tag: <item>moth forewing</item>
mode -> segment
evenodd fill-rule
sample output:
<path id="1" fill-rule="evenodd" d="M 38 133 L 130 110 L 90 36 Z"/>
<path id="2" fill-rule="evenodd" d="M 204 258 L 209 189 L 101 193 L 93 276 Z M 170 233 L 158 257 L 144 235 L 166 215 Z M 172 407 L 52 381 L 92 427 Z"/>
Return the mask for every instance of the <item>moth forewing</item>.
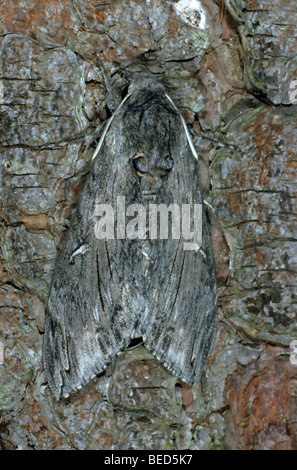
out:
<path id="1" fill-rule="evenodd" d="M 183 118 L 162 85 L 146 79 L 133 85 L 109 122 L 95 152 L 91 170 L 69 229 L 65 236 L 54 273 L 47 311 L 44 342 L 44 365 L 49 385 L 57 398 L 69 395 L 105 369 L 106 365 L 114 360 L 119 352 L 124 350 L 135 335 L 141 335 L 145 344 L 168 369 L 191 385 L 197 381 L 210 353 L 215 335 L 217 318 L 215 270 L 209 230 L 199 186 L 197 154 Z M 185 242 L 195 242 L 195 240 L 182 240 L 182 226 L 177 227 L 177 211 L 172 215 L 174 206 L 182 215 L 182 206 L 196 204 L 202 207 L 202 227 L 198 235 L 199 249 L 185 249 Z M 146 230 L 141 217 L 149 224 L 149 210 L 152 204 L 165 205 L 171 217 L 169 229 L 162 232 L 163 236 L 150 237 L 149 225 Z M 99 205 L 111 206 L 113 211 L 104 222 L 110 224 L 105 232 Z"/>

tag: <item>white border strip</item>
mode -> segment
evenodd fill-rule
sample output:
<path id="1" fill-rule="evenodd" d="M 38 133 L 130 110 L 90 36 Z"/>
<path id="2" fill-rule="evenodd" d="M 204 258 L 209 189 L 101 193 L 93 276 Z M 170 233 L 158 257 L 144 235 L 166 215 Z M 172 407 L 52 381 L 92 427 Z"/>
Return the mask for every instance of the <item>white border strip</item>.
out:
<path id="1" fill-rule="evenodd" d="M 166 93 L 166 96 L 175 109 L 178 113 L 181 119 L 186 135 L 189 145 L 193 154 L 193 155 L 198 162 L 199 159 L 198 155 L 195 148 L 195 147 L 188 129 L 185 121 L 182 115 L 170 97 Z"/>
<path id="2" fill-rule="evenodd" d="M 98 154 L 100 150 L 107 132 L 114 118 L 118 113 L 123 105 L 128 99 L 132 94 L 133 93 L 129 93 L 122 101 L 111 117 L 108 121 L 97 146 L 93 155 L 92 160 L 94 160 Z M 184 128 L 187 139 L 191 150 L 194 157 L 198 162 L 199 159 L 198 155 L 197 153 L 192 139 L 184 119 L 182 115 L 172 100 L 166 92 L 165 95 L 179 115 Z"/>
<path id="3" fill-rule="evenodd" d="M 98 154 L 100 150 L 107 132 L 114 118 L 118 113 L 122 106 L 131 95 L 133 93 L 130 93 L 124 98 L 118 107 L 115 111 L 113 115 L 110 117 L 102 134 L 98 144 L 93 155 L 92 160 L 94 160 Z"/>

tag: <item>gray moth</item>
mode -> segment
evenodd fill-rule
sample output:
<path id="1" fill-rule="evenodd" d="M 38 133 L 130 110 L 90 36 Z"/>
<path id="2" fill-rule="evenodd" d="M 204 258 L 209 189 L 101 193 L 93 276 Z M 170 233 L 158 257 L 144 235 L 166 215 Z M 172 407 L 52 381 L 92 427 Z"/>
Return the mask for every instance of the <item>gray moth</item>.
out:
<path id="1" fill-rule="evenodd" d="M 196 152 L 182 116 L 162 85 L 150 79 L 143 79 L 131 84 L 127 95 L 108 122 L 95 152 L 89 176 L 61 247 L 54 271 L 47 309 L 43 352 L 45 373 L 51 390 L 58 399 L 67 396 L 89 382 L 95 376 L 100 374 L 130 343 L 133 338 L 142 338 L 145 346 L 154 353 L 158 361 L 179 378 L 191 385 L 197 382 L 211 352 L 216 332 L 217 321 L 215 269 L 208 222 L 199 185 L 199 169 Z M 150 237 L 147 225 L 140 230 L 140 222 L 133 224 L 132 214 L 148 214 L 151 206 L 160 205 L 180 207 L 191 204 L 202 207 L 202 240 L 198 250 L 186 250 L 182 237 Z M 107 208 L 117 208 L 120 200 L 130 210 L 123 216 L 123 209 L 111 213 L 113 220 L 107 218 Z M 98 236 L 98 223 L 104 220 L 106 236 Z M 130 237 L 126 236 L 119 219 L 127 230 L 130 223 Z M 173 214 L 168 224 L 168 231 L 173 227 Z M 105 207 L 106 211 L 98 214 L 98 207 Z"/>

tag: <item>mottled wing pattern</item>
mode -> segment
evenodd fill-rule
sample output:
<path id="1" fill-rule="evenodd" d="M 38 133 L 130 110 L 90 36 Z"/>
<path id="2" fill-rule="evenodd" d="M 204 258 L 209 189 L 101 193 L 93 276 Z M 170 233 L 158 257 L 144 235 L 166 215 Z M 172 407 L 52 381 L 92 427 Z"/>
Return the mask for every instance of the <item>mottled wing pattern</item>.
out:
<path id="1" fill-rule="evenodd" d="M 208 223 L 205 211 L 203 206 L 202 217 L 202 245 L 198 252 L 184 250 L 184 240 L 151 241 L 156 246 L 151 250 L 154 268 L 151 273 L 150 289 L 153 301 L 141 323 L 143 335 L 148 348 L 152 350 L 160 361 L 177 376 L 190 384 L 197 382 L 211 351 L 215 337 L 217 325 L 217 310 L 216 303 L 217 299 L 215 269 Z M 167 182 L 167 194 L 171 203 L 185 204 L 190 202 L 203 205 L 202 197 L 197 186 L 198 178 L 198 166 L 191 154 L 188 147 L 181 136 L 180 154 L 175 156 L 176 166 L 176 172 L 171 174 Z M 175 190 L 180 187 L 178 180 L 187 181 L 186 185 L 181 192 Z"/>
<path id="2" fill-rule="evenodd" d="M 125 259 L 125 251 L 116 240 L 99 240 L 94 236 L 96 220 L 94 216 L 95 203 L 103 200 L 105 195 L 101 188 L 106 188 L 105 177 L 109 177 L 110 186 L 113 186 L 113 178 L 107 168 L 103 178 L 98 172 L 98 162 L 95 161 L 70 228 L 61 249 L 61 254 L 55 268 L 48 305 L 44 341 L 44 365 L 49 384 L 57 398 L 68 395 L 88 382 L 91 378 L 104 370 L 105 366 L 113 360 L 119 352 L 125 349 L 129 343 L 136 319 L 136 311 L 128 305 L 130 296 L 128 282 L 131 269 Z M 110 151 L 101 155 L 103 164 L 111 156 Z"/>
<path id="3" fill-rule="evenodd" d="M 203 211 L 203 232 L 201 249 L 197 251 L 184 251 L 184 239 L 152 240 L 117 239 L 116 226 L 114 239 L 99 239 L 94 235 L 97 221 L 96 208 L 98 204 L 108 204 L 115 210 L 119 197 L 125 197 L 126 206 L 137 203 L 149 210 L 150 203 L 177 204 L 202 203 L 198 182 L 199 177 L 197 164 L 191 152 L 180 115 L 161 87 L 148 81 L 142 87 L 134 88 L 125 104 L 115 116 L 105 137 L 98 156 L 94 159 L 91 171 L 69 229 L 64 240 L 54 273 L 47 311 L 44 342 L 44 365 L 49 384 L 56 397 L 67 396 L 98 374 L 122 351 L 126 348 L 133 337 L 142 336 L 145 343 L 170 370 L 190 384 L 197 380 L 211 350 L 216 328 L 216 291 L 214 265 L 206 216 Z M 120 214 L 115 214 L 116 224 Z"/>

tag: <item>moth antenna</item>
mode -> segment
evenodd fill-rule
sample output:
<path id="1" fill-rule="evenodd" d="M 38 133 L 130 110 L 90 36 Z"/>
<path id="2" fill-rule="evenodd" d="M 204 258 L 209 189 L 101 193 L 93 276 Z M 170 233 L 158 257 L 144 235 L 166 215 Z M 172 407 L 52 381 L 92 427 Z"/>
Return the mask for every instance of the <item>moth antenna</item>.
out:
<path id="1" fill-rule="evenodd" d="M 237 151 L 243 155 L 244 155 L 244 152 L 237 146 L 226 142 L 222 142 L 216 139 L 211 138 L 204 135 L 199 135 L 194 131 L 195 130 L 190 128 L 189 130 L 192 135 L 193 138 L 198 140 L 210 142 L 211 144 L 216 145 L 221 148 L 229 148 L 233 150 Z"/>
<path id="2" fill-rule="evenodd" d="M 119 100 L 111 83 L 111 80 L 109 75 L 105 70 L 100 59 L 99 55 L 95 52 L 94 55 L 95 59 L 103 77 L 107 93 L 107 103 L 108 107 L 112 113 L 114 112 L 117 107 Z"/>

